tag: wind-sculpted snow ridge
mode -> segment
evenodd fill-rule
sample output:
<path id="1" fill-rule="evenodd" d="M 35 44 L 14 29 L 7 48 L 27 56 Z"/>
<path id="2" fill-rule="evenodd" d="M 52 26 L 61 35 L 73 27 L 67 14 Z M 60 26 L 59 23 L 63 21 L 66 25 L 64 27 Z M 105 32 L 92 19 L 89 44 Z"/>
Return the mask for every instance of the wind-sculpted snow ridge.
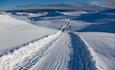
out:
<path id="1" fill-rule="evenodd" d="M 48 49 L 49 46 L 54 42 L 55 42 L 55 41 L 61 34 L 60 30 L 58 33 L 57 31 L 57 33 L 44 38 L 40 40 L 36 41 L 32 43 L 29 43 L 29 44 L 25 46 L 20 48 L 20 49 L 14 51 L 14 52 L 7 54 L 9 55 L 4 55 L 1 57 L 0 58 L 0 70 L 28 70 L 34 63 L 35 65 L 35 62 L 39 60 L 39 59 L 42 55 L 45 50 Z M 37 57 L 34 56 L 38 55 L 37 56 Z"/>

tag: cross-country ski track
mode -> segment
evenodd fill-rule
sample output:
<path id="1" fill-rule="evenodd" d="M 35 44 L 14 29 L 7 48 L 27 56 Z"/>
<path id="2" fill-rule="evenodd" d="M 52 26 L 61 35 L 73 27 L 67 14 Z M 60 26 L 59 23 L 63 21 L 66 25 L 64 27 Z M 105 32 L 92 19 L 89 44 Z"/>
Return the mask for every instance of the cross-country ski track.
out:
<path id="1" fill-rule="evenodd" d="M 82 70 L 95 70 L 96 68 L 94 61 L 92 59 L 92 55 L 91 57 L 90 52 L 85 44 L 80 38 L 79 36 L 73 33 L 63 32 L 60 31 L 56 33 L 43 38 L 39 40 L 29 44 L 18 49 L 13 51 L 12 53 L 8 53 L 7 55 L 4 55 L 0 57 L 0 70 L 77 70 L 75 69 Z"/>

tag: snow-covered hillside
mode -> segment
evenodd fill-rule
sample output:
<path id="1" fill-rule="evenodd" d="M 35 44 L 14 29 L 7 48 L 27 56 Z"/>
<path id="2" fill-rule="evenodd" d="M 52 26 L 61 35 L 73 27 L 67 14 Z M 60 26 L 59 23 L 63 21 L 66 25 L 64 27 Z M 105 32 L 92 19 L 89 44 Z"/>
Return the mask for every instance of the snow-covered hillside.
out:
<path id="1" fill-rule="evenodd" d="M 12 69 L 19 70 L 39 70 L 77 70 L 75 69 L 81 70 L 85 70 L 83 69 L 90 70 L 97 70 L 95 69 L 104 70 L 113 70 L 114 68 L 114 63 L 115 65 L 114 58 L 114 46 L 113 39 L 107 38 L 108 41 L 107 42 L 111 42 L 111 44 L 106 45 L 106 41 L 107 40 L 102 40 L 101 42 L 103 43 L 98 42 L 98 40 L 100 40 L 100 38 L 95 40 L 95 37 L 100 37 L 106 39 L 101 32 L 99 35 L 94 35 L 90 33 L 85 33 L 91 36 L 88 38 L 87 35 L 85 38 L 84 35 L 85 35 L 84 33 L 80 33 L 77 35 L 73 33 L 68 33 L 58 32 L 55 34 L 51 35 L 47 37 L 45 37 L 39 40 L 22 47 L 7 55 L 5 55 L 0 58 L 1 64 L 0 68 L 4 70 L 14 70 Z M 106 36 L 108 36 L 115 37 L 115 35 L 111 34 L 106 34 Z M 93 37 L 95 43 L 92 43 L 94 42 L 89 40 L 92 40 L 90 37 Z M 88 41 L 88 45 L 87 43 L 86 41 Z M 97 46 L 98 45 L 100 46 Z M 106 46 L 103 46 L 104 45 Z"/>
<path id="2" fill-rule="evenodd" d="M 71 20 L 70 25 L 71 23 L 71 28 L 68 30 L 72 31 L 87 32 L 110 32 L 115 33 L 115 27 L 114 29 L 115 23 L 114 25 L 115 21 L 115 16 L 114 14 L 115 10 L 105 10 L 104 12 L 102 11 L 91 11 L 93 12 L 85 11 L 62 11 L 64 12 L 58 11 L 54 11 L 49 10 L 49 11 L 38 12 L 39 13 L 41 13 L 41 15 L 31 16 L 28 15 L 32 13 L 26 13 L 26 15 L 17 15 L 19 16 L 15 15 L 20 12 L 12 12 L 16 14 L 10 15 L 18 19 L 20 19 L 26 21 L 35 25 L 46 27 L 55 29 L 59 29 L 58 30 L 65 24 L 66 20 L 66 19 L 70 19 Z M 33 13 L 34 15 L 37 14 L 37 13 Z M 112 14 L 107 14 L 107 13 L 111 13 Z M 26 12 L 22 12 L 20 13 L 24 13 Z"/>
<path id="3" fill-rule="evenodd" d="M 1 18 L 0 25 L 0 34 L 1 32 L 0 39 L 0 70 L 115 70 L 115 66 L 114 68 L 115 62 L 115 37 L 113 20 L 108 20 L 108 18 L 102 17 L 106 15 L 105 14 L 93 12 L 77 11 L 72 12 L 72 11 L 65 12 L 53 11 L 48 11 L 44 13 L 28 13 L 18 12 L 8 13 L 0 14 L 0 20 Z M 98 14 L 101 14 L 95 17 L 97 18 L 93 17 L 91 21 L 90 17 Z M 105 16 L 109 16 L 113 19 L 114 19 L 111 15 L 107 15 Z M 103 20 L 104 20 L 108 21 L 107 22 L 106 24 Z M 98 16 L 103 16 L 99 19 Z M 94 22 L 94 19 L 97 21 Z M 87 18 L 85 17 L 88 16 Z"/>
<path id="4" fill-rule="evenodd" d="M 97 68 L 100 70 L 114 70 L 115 68 L 114 64 L 115 66 L 115 60 L 114 62 L 115 58 L 115 42 L 114 44 L 115 40 L 115 34 L 111 33 L 96 32 L 84 32 L 82 33 L 78 33 L 86 44 L 87 44 L 87 46 L 91 52 L 91 54 L 93 58 L 96 62 Z"/>
<path id="5" fill-rule="evenodd" d="M 0 14 L 0 55 L 1 55 L 5 52 L 10 50 L 11 48 L 15 48 L 19 47 L 24 44 L 28 42 L 33 40 L 38 39 L 44 36 L 57 32 L 57 30 L 53 30 L 48 28 L 41 27 L 37 27 L 37 26 L 31 24 L 24 21 L 18 20 L 9 16 L 8 14 Z"/>

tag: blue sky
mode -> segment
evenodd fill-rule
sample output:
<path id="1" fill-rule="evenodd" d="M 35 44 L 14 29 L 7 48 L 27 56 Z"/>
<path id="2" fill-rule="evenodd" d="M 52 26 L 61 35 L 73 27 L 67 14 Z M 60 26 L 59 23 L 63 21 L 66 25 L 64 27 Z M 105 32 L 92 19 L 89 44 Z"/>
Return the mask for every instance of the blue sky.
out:
<path id="1" fill-rule="evenodd" d="M 92 1 L 93 0 L 0 0 L 1 5 L 0 3 L 1 7 L 2 8 L 13 8 L 17 6 L 23 5 L 36 4 L 57 4 L 70 3 L 88 3 Z"/>
<path id="2" fill-rule="evenodd" d="M 102 5 L 106 3 L 106 1 L 113 1 L 111 0 L 0 0 L 0 8 L 2 9 L 15 8 L 17 6 L 25 5 L 34 4 L 58 4 L 71 3 L 77 3 L 75 4 L 79 3 L 80 5 L 80 3 L 85 4 L 83 3 L 90 4 L 90 3 L 95 4 Z"/>

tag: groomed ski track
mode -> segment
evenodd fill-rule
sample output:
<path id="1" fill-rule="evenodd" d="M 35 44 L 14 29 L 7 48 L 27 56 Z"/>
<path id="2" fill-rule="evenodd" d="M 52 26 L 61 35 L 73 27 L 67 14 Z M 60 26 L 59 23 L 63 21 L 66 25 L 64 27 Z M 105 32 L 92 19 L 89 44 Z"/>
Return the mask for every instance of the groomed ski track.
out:
<path id="1" fill-rule="evenodd" d="M 27 45 L 20 47 L 20 48 L 8 53 L 7 55 L 4 55 L 0 57 L 0 70 L 96 70 L 95 62 L 92 60 L 92 56 L 90 55 L 90 51 L 89 51 L 87 46 L 84 42 L 77 34 L 70 32 L 65 32 L 65 28 L 66 30 L 69 26 L 69 19 L 65 24 L 61 29 L 61 30 L 54 34 L 50 35 L 47 36 L 39 40 L 32 42 Z"/>
<path id="2" fill-rule="evenodd" d="M 71 33 L 65 32 L 60 31 L 56 33 L 49 36 L 43 38 L 39 40 L 22 47 L 17 50 L 13 51 L 13 52 L 6 55 L 1 56 L 0 59 L 0 70 L 96 70 L 95 62 L 92 60 L 92 56 L 91 56 L 89 51 L 87 47 L 83 41 L 81 40 L 79 36 L 75 34 L 70 32 Z"/>

